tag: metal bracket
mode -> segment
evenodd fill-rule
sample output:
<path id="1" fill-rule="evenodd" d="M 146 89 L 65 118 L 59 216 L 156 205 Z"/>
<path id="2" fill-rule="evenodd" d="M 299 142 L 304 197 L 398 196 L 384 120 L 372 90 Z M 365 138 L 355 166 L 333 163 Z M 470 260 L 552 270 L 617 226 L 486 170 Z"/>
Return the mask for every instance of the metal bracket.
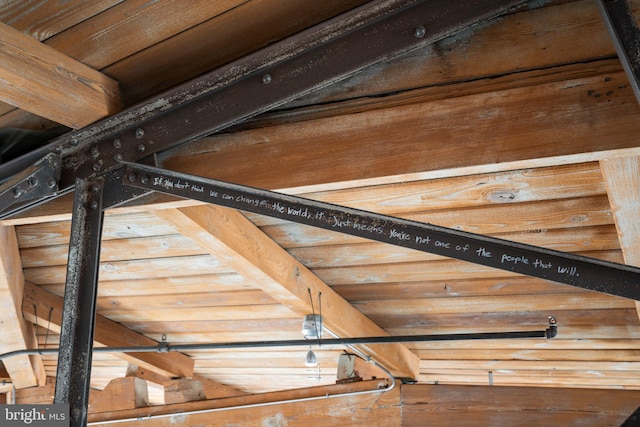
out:
<path id="1" fill-rule="evenodd" d="M 19 210 L 35 201 L 57 194 L 61 170 L 61 163 L 60 156 L 54 153 L 50 153 L 22 172 L 16 175 L 6 182 L 0 185 L 0 215 L 8 214 L 12 210 Z"/>
<path id="2" fill-rule="evenodd" d="M 442 227 L 293 196 L 137 164 L 128 164 L 122 182 L 127 185 L 277 218 L 382 242 L 530 276 L 633 299 L 640 300 L 640 268 L 528 245 Z"/>

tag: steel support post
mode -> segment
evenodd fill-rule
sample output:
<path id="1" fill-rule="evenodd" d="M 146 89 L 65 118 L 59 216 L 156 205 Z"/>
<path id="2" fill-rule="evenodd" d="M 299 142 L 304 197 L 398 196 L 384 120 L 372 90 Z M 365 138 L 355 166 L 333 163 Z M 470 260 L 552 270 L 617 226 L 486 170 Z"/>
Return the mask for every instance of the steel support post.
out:
<path id="1" fill-rule="evenodd" d="M 103 217 L 103 179 L 89 180 L 76 179 L 73 218 L 72 219 L 71 232 L 60 341 L 54 403 L 59 404 L 69 404 L 70 427 L 84 427 L 87 422 L 89 389 L 96 306 L 100 245 Z"/>
<path id="2" fill-rule="evenodd" d="M 633 299 L 640 300 L 640 268 L 566 253 L 399 218 L 249 187 L 141 165 L 129 164 L 124 175 L 123 184 L 156 191 L 277 218 L 382 242 L 530 276 Z"/>
<path id="3" fill-rule="evenodd" d="M 613 42 L 617 53 L 629 80 L 638 101 L 640 102 L 640 29 L 630 7 L 629 3 L 625 0 L 598 0 L 597 2 L 605 24 Z"/>

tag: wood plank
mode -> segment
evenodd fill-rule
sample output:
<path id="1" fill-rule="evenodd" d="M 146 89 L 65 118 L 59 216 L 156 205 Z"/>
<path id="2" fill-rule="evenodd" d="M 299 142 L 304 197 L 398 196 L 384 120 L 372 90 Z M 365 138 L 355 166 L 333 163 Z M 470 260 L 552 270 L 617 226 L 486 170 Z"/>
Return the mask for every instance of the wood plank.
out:
<path id="1" fill-rule="evenodd" d="M 370 265 L 362 266 L 358 265 L 328 268 L 314 268 L 314 273 L 323 280 L 332 285 L 382 283 L 416 282 L 440 280 L 445 281 L 452 277 L 461 280 L 516 277 L 518 274 L 511 272 L 483 266 L 461 261 L 445 259 L 433 260 L 422 262 L 416 262 Z M 622 262 L 622 257 L 619 251 L 597 251 L 595 252 L 581 252 L 577 254 L 615 262 Z"/>
<path id="2" fill-rule="evenodd" d="M 149 406 L 148 393 L 146 381 L 142 379 L 134 377 L 121 377 L 111 380 L 103 390 L 91 390 L 89 397 L 89 412 L 102 412 L 126 409 L 132 409 Z"/>
<path id="3" fill-rule="evenodd" d="M 533 198 L 521 203 L 512 203 L 507 200 L 500 204 L 479 202 L 484 196 L 470 196 L 465 203 L 462 198 L 455 201 L 457 208 L 446 209 L 446 196 L 441 199 L 437 209 L 411 212 L 406 212 L 404 207 L 398 206 L 394 209 L 385 209 L 385 198 L 374 199 L 375 188 L 367 187 L 371 191 L 367 193 L 355 194 L 349 204 L 356 205 L 357 208 L 378 212 L 382 210 L 389 215 L 446 226 L 457 227 L 466 231 L 491 233 L 510 232 L 549 228 L 598 225 L 611 223 L 609 204 L 605 194 L 591 196 L 584 194 L 572 198 L 543 200 Z M 286 226 L 291 223 L 263 216 L 247 214 L 248 218 L 266 231 Z M 327 192 L 322 195 L 312 194 L 310 198 L 326 201 L 322 196 L 326 195 L 331 199 L 333 192 Z M 443 186 L 452 184 L 457 180 L 441 179 Z M 397 192 L 402 192 L 406 184 L 393 186 Z M 368 202 L 375 200 L 377 206 L 367 206 Z M 425 194 L 429 194 L 429 188 L 424 188 Z M 357 201 L 356 197 L 363 197 L 362 201 Z M 558 182 L 562 181 L 563 177 L 558 177 Z M 601 176 L 598 186 L 602 186 Z M 411 208 L 409 199 L 406 204 Z M 294 245 L 288 243 L 288 248 Z"/>
<path id="4" fill-rule="evenodd" d="M 124 0 L 102 0 L 87 2 L 80 0 L 73 0 L 62 3 L 58 2 L 54 3 L 44 0 L 33 1 L 26 3 L 20 0 L 7 0 L 0 3 L 0 21 L 5 23 L 27 34 L 40 41 L 44 40 L 84 21 L 101 12 L 114 6 Z"/>
<path id="5" fill-rule="evenodd" d="M 35 348 L 36 344 L 34 329 L 23 317 L 21 310 L 24 288 L 24 279 L 14 227 L 0 227 L 0 324 L 2 324 L 3 337 L 0 343 L 0 353 L 5 353 L 13 351 Z M 4 359 L 3 364 L 10 376 L 13 384 L 17 389 L 32 387 L 44 384 L 45 380 L 44 367 L 39 356 L 30 357 L 25 354 Z"/>
<path id="6" fill-rule="evenodd" d="M 203 255 L 204 251 L 188 239 L 176 234 L 171 235 L 157 236 L 144 238 L 109 240 L 101 242 L 100 261 L 104 263 L 145 259 L 165 258 Z M 21 250 L 21 254 L 24 268 L 42 267 L 60 265 L 66 265 L 67 261 L 68 244 L 26 248 Z"/>
<path id="7" fill-rule="evenodd" d="M 488 427 L 546 425 L 579 425 L 584 426 L 619 425 L 636 409 L 640 395 L 639 391 L 605 390 L 557 389 L 525 387 L 422 385 L 403 385 L 401 390 L 402 410 L 402 427 L 408 427 L 429 425 L 448 426 L 469 426 L 482 425 Z"/>
<path id="8" fill-rule="evenodd" d="M 414 250 L 401 248 L 394 248 L 390 251 L 390 245 L 382 243 L 361 243 L 363 244 L 310 246 L 302 248 L 293 248 L 288 251 L 309 268 L 325 268 L 363 265 L 387 264 L 399 262 L 420 262 L 442 260 L 440 256 Z M 493 234 L 493 236 L 509 241 L 522 243 L 570 253 L 589 251 L 614 251 L 619 250 L 619 244 L 614 226 L 590 227 L 560 229 L 537 229 L 522 233 Z M 483 236 L 491 234 L 480 231 Z"/>
<path id="9" fill-rule="evenodd" d="M 640 157 L 625 157 L 627 158 L 603 159 L 600 163 L 618 233 L 623 256 L 624 262 L 630 265 L 640 266 L 640 249 L 637 244 L 640 238 L 639 210 L 640 206 Z M 640 302 L 636 302 L 637 309 L 640 316 Z"/>
<path id="10" fill-rule="evenodd" d="M 269 238 L 237 211 L 214 206 L 203 206 L 176 210 L 159 211 L 155 214 L 168 221 L 185 235 L 191 238 L 241 274 L 254 279 L 267 294 L 302 317 L 312 311 L 310 306 L 309 295 L 317 295 L 321 292 L 323 296 L 323 312 L 326 326 L 340 336 L 364 336 L 387 335 L 384 331 L 355 309 L 312 273 Z M 389 368 L 398 375 L 411 378 L 416 372 L 417 358 L 402 345 L 375 346 L 366 346 L 366 352 L 376 360 Z"/>
<path id="11" fill-rule="evenodd" d="M 0 100 L 73 128 L 81 128 L 98 120 L 116 113 L 120 110 L 119 90 L 117 82 L 108 77 L 5 24 L 0 24 L 0 36 L 4 42 L 0 51 L 3 66 L 0 70 L 0 77 L 4 83 L 0 96 Z"/>
<path id="12" fill-rule="evenodd" d="M 52 404 L 54 399 L 55 389 L 55 379 L 51 377 L 47 377 L 45 384 L 37 387 L 34 387 L 17 390 L 15 394 L 17 404 Z"/>
<path id="13" fill-rule="evenodd" d="M 209 255 L 192 256 L 112 262 L 102 263 L 99 272 L 101 280 L 113 281 L 118 280 L 132 280 L 158 278 L 176 275 L 184 276 L 193 275 L 200 275 L 204 272 L 215 274 L 231 273 L 231 270 Z M 66 275 L 66 266 L 60 265 L 50 267 L 28 268 L 24 271 L 26 280 L 36 284 L 57 284 L 64 283 Z"/>
<path id="14" fill-rule="evenodd" d="M 170 235 L 176 233 L 173 229 L 153 215 L 146 213 L 138 213 L 122 215 L 112 214 L 108 211 L 105 216 L 102 238 L 103 241 L 115 239 L 136 238 L 149 237 L 159 235 Z M 25 226 L 15 226 L 20 249 L 53 245 L 68 245 L 70 233 L 70 220 L 58 221 L 54 220 Z"/>
<path id="15" fill-rule="evenodd" d="M 213 2 L 202 0 L 191 2 L 187 9 L 181 1 L 171 0 L 160 2 L 150 2 L 143 0 L 127 0 L 105 10 L 101 13 L 66 31 L 59 34 L 47 41 L 50 46 L 97 69 L 102 69 L 134 54 L 183 32 L 203 22 L 216 17 L 246 2 L 248 0 L 224 0 Z M 120 81 L 120 76 L 114 77 Z M 147 31 L 151 27 L 154 31 Z M 115 75 L 108 71 L 108 75 Z M 77 43 L 82 40 L 82 44 Z"/>
<path id="16" fill-rule="evenodd" d="M 158 417 L 162 414 L 186 414 L 181 416 L 181 425 L 194 425 L 208 426 L 223 423 L 247 426 L 286 425 L 291 422 L 301 426 L 367 426 L 394 427 L 400 424 L 400 397 L 399 388 L 386 393 L 371 393 L 349 396 L 350 393 L 377 389 L 385 381 L 373 380 L 349 384 L 314 387 L 278 392 L 168 405 L 143 409 L 93 414 L 89 414 L 89 422 L 94 423 L 116 419 L 137 419 L 121 423 L 126 427 L 147 423 L 154 426 L 167 426 L 175 424 L 173 417 Z M 189 414 L 190 411 L 216 411 L 214 420 L 211 413 Z M 301 399 L 299 403 L 277 404 L 288 399 Z M 261 407 L 252 407 L 248 405 L 270 403 Z M 249 406 L 236 410 L 231 409 L 243 405 Z"/>
<path id="17" fill-rule="evenodd" d="M 243 2 L 236 7 L 187 31 L 180 32 L 161 43 L 157 43 L 106 68 L 105 72 L 116 77 L 122 84 L 125 103 L 129 104 L 141 100 L 186 80 L 218 67 L 240 57 L 246 55 L 315 24 L 326 20 L 365 2 L 364 0 L 326 0 L 319 3 L 312 0 L 302 0 L 292 3 L 275 0 L 254 0 Z M 261 27 L 261 31 L 254 30 Z"/>
<path id="18" fill-rule="evenodd" d="M 63 308 L 63 299 L 32 284 L 26 282 L 24 300 L 22 306 L 22 310 L 26 319 L 40 325 L 46 325 L 53 331 L 59 334 L 61 325 Z M 130 353 L 121 354 L 120 357 L 132 363 L 143 367 L 166 377 L 179 376 L 189 376 L 193 374 L 194 361 L 183 353 L 142 353 L 138 354 Z M 96 318 L 95 333 L 95 342 L 101 345 L 109 347 L 126 346 L 155 346 L 157 342 L 102 316 L 98 314 Z"/>
<path id="19" fill-rule="evenodd" d="M 369 301 L 353 304 L 369 316 L 401 312 L 406 315 L 425 313 L 434 314 L 451 314 L 465 312 L 482 313 L 508 311 L 541 311 L 552 312 L 556 310 L 562 310 L 630 308 L 634 306 L 634 302 L 628 299 L 590 292 L 584 292 L 575 294 L 567 293 L 548 295 L 544 298 L 534 295 L 522 295 L 515 298 L 511 296 L 482 296 L 424 299 Z"/>
<path id="20" fill-rule="evenodd" d="M 502 17 L 500 21 L 484 27 L 471 29 L 417 51 L 365 70 L 357 76 L 296 101 L 293 105 L 328 104 L 337 100 L 370 97 L 387 93 L 398 93 L 421 87 L 431 87 L 453 82 L 463 82 L 491 76 L 515 75 L 522 71 L 549 68 L 563 64 L 585 63 L 595 59 L 616 56 L 595 3 L 587 1 L 571 1 L 567 2 L 556 2 L 548 7 L 530 8 Z M 633 7 L 638 9 L 638 1 L 630 0 Z M 378 78 L 383 73 L 386 78 Z"/>

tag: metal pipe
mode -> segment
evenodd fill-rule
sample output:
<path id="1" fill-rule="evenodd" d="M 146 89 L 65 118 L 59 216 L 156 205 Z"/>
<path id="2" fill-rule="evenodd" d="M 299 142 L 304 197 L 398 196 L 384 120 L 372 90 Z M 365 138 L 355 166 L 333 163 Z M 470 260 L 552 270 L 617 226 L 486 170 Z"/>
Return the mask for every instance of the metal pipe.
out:
<path id="1" fill-rule="evenodd" d="M 351 345 L 418 342 L 464 340 L 497 339 L 550 338 L 557 336 L 557 327 L 555 317 L 550 317 L 550 327 L 542 331 L 525 331 L 455 334 L 412 335 L 394 336 L 362 337 L 340 338 L 313 340 L 312 344 L 322 346 L 346 346 L 351 348 Z M 164 342 L 159 343 L 155 346 L 105 347 L 93 347 L 93 353 L 143 353 L 156 352 L 160 353 L 172 351 L 183 352 L 198 350 L 208 350 L 242 348 L 293 347 L 310 345 L 310 340 L 276 340 L 272 341 L 254 341 L 215 343 L 182 344 L 174 345 Z M 49 348 L 47 349 L 32 349 L 18 350 L 6 353 L 0 355 L 0 360 L 17 355 L 57 354 L 60 348 Z M 332 335 L 337 336 L 330 331 Z"/>

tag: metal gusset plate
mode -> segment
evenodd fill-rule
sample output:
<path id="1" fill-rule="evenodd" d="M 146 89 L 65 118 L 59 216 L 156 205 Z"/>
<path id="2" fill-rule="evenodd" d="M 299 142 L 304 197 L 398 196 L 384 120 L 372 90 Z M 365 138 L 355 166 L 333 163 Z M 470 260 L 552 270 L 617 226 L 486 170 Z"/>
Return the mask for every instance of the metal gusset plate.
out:
<path id="1" fill-rule="evenodd" d="M 525 275 L 549 280 L 609 294 L 640 300 L 640 268 L 590 258 L 437 226 L 316 201 L 303 198 L 199 177 L 141 165 L 128 164 L 123 184 L 255 213 L 426 252 Z"/>
<path id="2" fill-rule="evenodd" d="M 640 29 L 630 7 L 629 3 L 625 0 L 598 0 L 597 2 L 605 24 L 613 42 L 620 60 L 626 73 L 637 99 L 640 103 Z"/>
<path id="3" fill-rule="evenodd" d="M 57 194 L 58 190 L 58 181 L 60 176 L 61 166 L 60 156 L 54 153 L 50 153 L 34 164 L 1 185 L 0 186 L 0 217 L 6 216 L 17 210 L 47 197 Z"/>

